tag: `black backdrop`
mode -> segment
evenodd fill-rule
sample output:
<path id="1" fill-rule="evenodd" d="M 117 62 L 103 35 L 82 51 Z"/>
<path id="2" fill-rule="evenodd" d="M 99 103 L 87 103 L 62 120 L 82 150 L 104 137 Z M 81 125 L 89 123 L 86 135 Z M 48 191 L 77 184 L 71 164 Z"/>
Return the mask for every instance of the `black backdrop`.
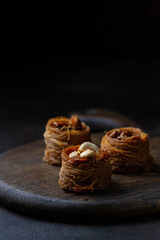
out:
<path id="1" fill-rule="evenodd" d="M 159 133 L 160 105 L 160 83 L 159 79 L 160 75 L 159 44 L 160 40 L 159 21 L 160 2 L 156 1 L 147 1 L 139 3 L 112 1 L 105 6 L 101 6 L 99 12 L 99 6 L 95 9 L 89 9 L 84 6 L 78 7 L 69 10 L 54 8 L 54 11 L 42 12 L 38 11 L 32 15 L 21 12 L 20 17 L 15 14 L 13 17 L 7 18 L 3 27 L 1 50 L 1 68 L 0 73 L 1 77 L 0 90 L 1 88 L 0 100 L 1 112 L 0 116 L 2 125 L 17 122 L 17 124 L 27 121 L 28 125 L 37 123 L 43 126 L 47 119 L 56 115 L 66 115 L 72 111 L 82 111 L 89 108 L 103 108 L 121 112 L 128 115 L 133 118 L 145 127 L 153 130 L 154 132 Z"/>
<path id="2" fill-rule="evenodd" d="M 124 2 L 115 0 L 106 2 L 104 6 L 91 2 L 89 7 L 85 2 L 69 3 L 59 2 L 58 8 L 53 1 L 51 7 L 48 2 L 46 4 L 38 2 L 36 6 L 28 2 L 20 3 L 7 3 L 6 9 L 1 5 L 1 12 L 0 57 L 1 61 L 0 68 L 0 153 L 17 145 L 38 139 L 42 136 L 46 122 L 51 116 L 66 114 L 75 110 L 83 110 L 89 108 L 103 108 L 121 112 L 131 117 L 156 135 L 160 135 L 160 62 L 159 53 L 160 37 L 159 24 L 160 1 L 132 1 Z M 97 239 L 106 235 L 122 239 L 128 239 L 132 235 L 139 239 L 140 234 L 149 238 L 158 239 L 158 223 L 152 218 L 151 222 L 145 220 L 142 224 L 141 220 L 135 223 L 131 222 L 114 225 L 69 225 L 40 221 L 16 214 L 0 206 L 0 219 L 1 239 L 17 239 L 19 235 L 26 237 L 36 236 L 49 238 L 56 235 L 60 240 L 62 235 L 75 237 L 86 238 L 92 234 Z"/>

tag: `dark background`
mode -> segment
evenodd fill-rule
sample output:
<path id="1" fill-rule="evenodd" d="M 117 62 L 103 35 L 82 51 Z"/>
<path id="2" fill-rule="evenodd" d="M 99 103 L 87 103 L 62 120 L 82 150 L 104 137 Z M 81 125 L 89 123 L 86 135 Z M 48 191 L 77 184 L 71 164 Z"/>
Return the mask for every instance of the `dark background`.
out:
<path id="1" fill-rule="evenodd" d="M 160 3 L 157 1 L 141 1 L 141 3 L 112 1 L 105 6 L 72 6 L 64 6 L 60 8 L 56 6 L 49 6 L 43 10 L 32 8 L 30 12 L 19 11 L 19 13 L 15 12 L 10 16 L 10 11 L 4 18 L 2 24 L 1 45 L 0 92 L 0 106 L 1 110 L 0 119 L 2 131 L 9 131 L 13 136 L 19 127 L 19 135 L 26 128 L 30 128 L 30 136 L 29 140 L 41 137 L 47 120 L 53 116 L 62 115 L 66 115 L 73 111 L 83 111 L 89 108 L 102 108 L 120 112 L 131 117 L 147 129 L 151 130 L 155 134 L 160 134 L 159 124 L 160 116 L 160 61 L 159 57 L 160 49 L 160 33 L 159 29 L 160 17 Z"/>
<path id="2" fill-rule="evenodd" d="M 54 3 L 46 5 L 38 3 L 35 7 L 30 3 L 8 4 L 7 8 L 1 7 L 0 64 L 0 153 L 15 146 L 41 138 L 48 119 L 58 115 L 66 115 L 73 111 L 83 111 L 90 108 L 102 108 L 120 112 L 132 118 L 149 131 L 156 135 L 160 135 L 160 23 L 160 1 L 131 1 L 125 2 L 113 0 L 115 1 L 105 2 L 105 6 L 93 3 L 87 6 L 86 2 L 72 3 L 66 3 L 60 2 L 58 6 Z M 54 236 L 58 239 L 90 239 L 88 238 L 103 239 L 107 237 L 114 239 L 159 239 L 159 216 L 119 223 L 88 224 L 71 224 L 52 222 L 35 219 L 12 212 L 4 206 L 0 206 L 0 225 L 1 239 L 29 239 L 50 239 Z"/>

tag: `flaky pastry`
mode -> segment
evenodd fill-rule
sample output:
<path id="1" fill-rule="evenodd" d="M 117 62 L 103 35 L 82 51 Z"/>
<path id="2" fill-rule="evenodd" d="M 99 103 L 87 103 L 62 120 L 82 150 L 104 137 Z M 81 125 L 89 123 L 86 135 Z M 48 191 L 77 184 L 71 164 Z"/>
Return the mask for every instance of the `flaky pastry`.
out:
<path id="1" fill-rule="evenodd" d="M 148 135 L 140 130 L 139 128 L 127 127 L 125 128 L 120 128 L 114 129 L 106 133 L 102 139 L 101 144 L 101 149 L 109 154 L 110 161 L 112 165 L 112 169 L 113 173 L 119 173 L 126 174 L 141 171 L 146 171 L 150 169 L 152 162 L 152 156 L 150 155 L 149 148 L 149 144 Z"/>
<path id="2" fill-rule="evenodd" d="M 108 159 L 108 154 L 99 150 L 97 152 L 97 148 L 92 145 L 86 144 L 90 147 L 88 149 L 84 147 L 85 143 L 81 144 L 83 145 L 74 146 L 67 148 L 62 151 L 62 164 L 59 175 L 59 183 L 62 189 L 77 192 L 90 192 L 94 190 L 105 190 L 107 187 L 111 179 L 112 169 L 110 162 Z"/>
<path id="3" fill-rule="evenodd" d="M 46 148 L 43 160 L 49 164 L 54 165 L 61 165 L 61 153 L 64 148 L 65 148 L 83 143 L 85 141 L 91 141 L 90 130 L 89 125 L 88 127 L 85 123 L 81 122 L 78 116 L 72 116 L 71 119 L 64 117 L 58 117 L 49 119 L 49 120 L 46 126 L 46 130 L 44 133 L 44 139 L 46 146 Z"/>

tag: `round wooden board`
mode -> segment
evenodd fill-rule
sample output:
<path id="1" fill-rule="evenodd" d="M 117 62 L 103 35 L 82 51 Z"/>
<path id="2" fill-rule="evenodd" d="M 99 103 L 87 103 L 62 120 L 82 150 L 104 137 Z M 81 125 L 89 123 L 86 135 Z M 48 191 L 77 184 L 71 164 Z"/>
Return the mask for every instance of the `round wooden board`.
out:
<path id="1" fill-rule="evenodd" d="M 36 141 L 13 149 L 5 153 L 0 156 L 0 201 L 4 204 L 14 209 L 31 214 L 52 217 L 55 219 L 68 220 L 90 219 L 101 220 L 122 218 L 129 217 L 141 216 L 160 212 L 160 138 L 152 138 L 150 144 L 151 152 L 154 158 L 154 164 L 150 172 L 127 175 L 112 174 L 112 180 L 107 190 L 103 192 L 95 192 L 88 194 L 80 194 L 62 191 L 58 183 L 58 178 L 60 167 L 56 166 L 51 166 L 43 162 L 42 159 L 45 147 L 43 140 Z M 100 143 L 101 137 L 105 134 L 93 134 L 92 139 L 96 144 Z"/>
<path id="2" fill-rule="evenodd" d="M 43 162 L 42 159 L 45 147 L 43 140 L 36 141 L 13 149 L 5 153 L 0 156 L 0 201 L 11 208 L 34 215 L 36 214 L 42 216 L 53 217 L 54 219 L 67 220 L 91 219 L 96 221 L 101 220 L 122 218 L 129 217 L 141 216 L 160 212 L 160 138 L 152 138 L 150 144 L 151 152 L 154 158 L 154 164 L 150 172 L 128 175 L 119 175 L 113 174 L 111 183 L 106 191 L 102 192 L 99 191 L 88 194 L 80 194 L 62 191 L 58 183 L 58 178 L 60 167 L 56 166 L 51 166 Z M 104 134 L 92 134 L 92 140 L 98 144 Z"/>

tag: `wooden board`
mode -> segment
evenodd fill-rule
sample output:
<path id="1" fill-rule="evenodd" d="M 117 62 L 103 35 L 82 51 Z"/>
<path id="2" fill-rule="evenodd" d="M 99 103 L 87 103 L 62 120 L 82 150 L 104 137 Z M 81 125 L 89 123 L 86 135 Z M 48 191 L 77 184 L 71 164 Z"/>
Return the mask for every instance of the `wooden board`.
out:
<path id="1" fill-rule="evenodd" d="M 88 194 L 81 194 L 66 192 L 59 187 L 58 178 L 60 167 L 56 166 L 51 166 L 43 162 L 42 161 L 45 146 L 43 140 L 36 141 L 13 149 L 5 153 L 0 156 L 0 201 L 11 208 L 32 215 L 44 216 L 66 221 L 83 219 L 84 220 L 90 219 L 96 221 L 129 217 L 134 217 L 152 214 L 160 212 L 160 138 L 153 138 L 150 142 L 151 152 L 154 158 L 154 164 L 150 172 L 128 175 L 127 176 L 114 174 L 108 189 L 104 192 L 95 192 Z M 103 134 L 94 134 L 92 137 L 94 142 L 99 143 Z"/>

